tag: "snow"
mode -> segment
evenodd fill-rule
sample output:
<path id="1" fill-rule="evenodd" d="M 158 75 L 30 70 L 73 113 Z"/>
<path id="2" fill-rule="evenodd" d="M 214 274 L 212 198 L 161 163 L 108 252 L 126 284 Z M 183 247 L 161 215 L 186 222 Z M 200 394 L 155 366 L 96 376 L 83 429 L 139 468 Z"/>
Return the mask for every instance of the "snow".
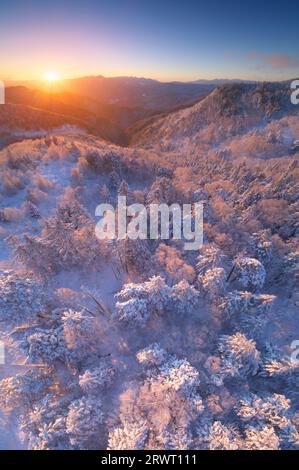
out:
<path id="1" fill-rule="evenodd" d="M 193 107 L 163 117 L 144 130 L 139 142 L 145 146 L 122 148 L 73 129 L 66 128 L 44 134 L 40 131 L 18 134 L 21 141 L 4 147 L 0 153 L 0 331 L 5 343 L 7 364 L 0 369 L 0 448 L 61 449 L 253 449 L 296 448 L 298 444 L 298 366 L 290 361 L 291 343 L 299 337 L 296 296 L 297 263 L 296 218 L 298 210 L 296 183 L 297 159 L 289 154 L 289 148 L 299 131 L 298 118 L 285 106 L 279 115 L 268 100 L 264 108 L 258 97 L 262 92 L 269 96 L 273 88 L 258 89 L 240 86 L 216 91 Z M 205 201 L 205 242 L 202 251 L 186 253 L 179 241 L 160 240 L 99 242 L 94 235 L 96 205 L 102 202 L 116 203 L 118 193 L 126 193 L 129 199 L 147 205 L 152 202 L 185 203 L 199 199 Z M 283 87 L 278 86 L 277 95 L 285 102 Z M 223 99 L 229 101 L 229 109 L 223 106 Z"/>

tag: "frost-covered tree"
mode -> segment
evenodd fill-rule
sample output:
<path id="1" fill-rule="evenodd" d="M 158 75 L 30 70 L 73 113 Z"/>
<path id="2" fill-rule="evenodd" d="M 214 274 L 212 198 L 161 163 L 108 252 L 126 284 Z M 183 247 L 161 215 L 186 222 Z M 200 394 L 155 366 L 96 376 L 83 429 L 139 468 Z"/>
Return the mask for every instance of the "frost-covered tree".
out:
<path id="1" fill-rule="evenodd" d="M 203 292 L 207 295 L 209 299 L 214 300 L 220 297 L 224 290 L 225 286 L 226 274 L 223 268 L 216 267 L 216 268 L 206 270 L 204 274 L 198 276 L 198 281 L 203 290 Z"/>
<path id="2" fill-rule="evenodd" d="M 65 340 L 68 348 L 78 359 L 82 359 L 92 352 L 98 350 L 98 340 L 96 335 L 97 325 L 95 317 L 85 310 L 77 311 L 71 309 L 63 313 L 62 322 Z"/>
<path id="3" fill-rule="evenodd" d="M 267 378 L 271 377 L 277 379 L 282 379 L 284 383 L 284 388 L 289 380 L 292 381 L 292 379 L 296 380 L 299 372 L 299 366 L 296 361 L 291 360 L 290 356 L 282 354 L 282 350 L 269 341 L 264 344 L 264 350 L 262 368 L 260 372 L 260 376 Z"/>
<path id="4" fill-rule="evenodd" d="M 128 323 L 144 326 L 153 313 L 163 313 L 164 309 L 169 297 L 170 289 L 162 278 L 157 276 L 151 278 L 147 281 L 141 284 L 126 284 L 120 292 L 116 294 L 117 303 L 116 304 L 116 315 L 119 320 Z"/>
<path id="5" fill-rule="evenodd" d="M 109 433 L 108 444 L 108 450 L 140 450 L 144 449 L 145 444 L 149 431 L 146 420 L 141 418 L 132 420 L 128 419 L 123 422 L 121 426 L 115 428 Z"/>
<path id="6" fill-rule="evenodd" d="M 299 367 L 297 363 L 288 359 L 281 358 L 280 360 L 274 359 L 265 361 L 263 367 L 263 371 L 265 376 L 272 377 L 283 377 L 288 376 L 290 377 L 293 373 L 297 375 L 299 371 Z"/>
<path id="7" fill-rule="evenodd" d="M 49 248 L 45 242 L 40 237 L 32 235 L 24 234 L 22 238 L 14 236 L 9 239 L 14 249 L 14 255 L 17 261 L 21 263 L 33 272 L 39 277 L 46 280 L 55 270 L 57 266 L 57 262 L 53 259 L 49 252 Z"/>
<path id="8" fill-rule="evenodd" d="M 276 435 L 279 439 L 280 447 L 283 449 L 292 449 L 297 448 L 299 443 L 298 426 L 298 422 L 296 422 L 296 414 L 293 414 L 291 410 L 291 401 L 284 395 L 274 393 L 273 395 L 265 394 L 259 396 L 254 394 L 250 394 L 240 401 L 239 405 L 237 407 L 237 414 L 241 419 L 249 428 L 253 427 L 258 430 L 268 427 L 273 427 Z"/>
<path id="9" fill-rule="evenodd" d="M 143 349 L 138 352 L 136 356 L 138 361 L 139 362 L 144 365 L 149 366 L 159 366 L 166 360 L 167 354 L 165 350 L 158 344 L 154 343 Z"/>
<path id="10" fill-rule="evenodd" d="M 261 397 L 254 394 L 250 394 L 245 398 L 240 400 L 240 404 L 237 411 L 238 416 L 245 422 L 254 425 L 270 425 L 276 428 L 281 429 L 289 424 L 289 417 L 290 401 L 283 395 L 274 393 L 273 395 L 268 395 Z"/>
<path id="11" fill-rule="evenodd" d="M 239 329 L 251 338 L 258 340 L 262 340 L 263 331 L 271 320 L 271 313 L 276 299 L 276 295 L 262 294 L 253 294 L 249 292 L 237 291 L 231 291 L 222 300 L 219 307 L 224 319 L 229 321 L 231 326 L 235 329 Z"/>
<path id="12" fill-rule="evenodd" d="M 175 430 L 171 429 L 168 431 L 164 431 L 164 433 L 159 435 L 158 438 L 160 442 L 163 446 L 163 448 L 170 450 L 184 450 L 193 448 L 193 439 L 191 431 L 188 426 L 180 426 L 179 424 Z"/>
<path id="13" fill-rule="evenodd" d="M 126 196 L 126 198 L 129 194 L 129 187 L 128 183 L 124 180 L 122 180 L 118 188 L 118 194 L 122 196 Z"/>
<path id="14" fill-rule="evenodd" d="M 235 272 L 239 280 L 243 287 L 248 288 L 252 290 L 261 289 L 264 284 L 266 276 L 266 272 L 264 267 L 262 263 L 256 259 L 247 257 L 239 256 L 235 262 Z"/>
<path id="15" fill-rule="evenodd" d="M 226 318 L 231 318 L 232 316 L 239 315 L 243 312 L 243 314 L 252 314 L 256 316 L 265 315 L 271 313 L 276 296 L 267 294 L 252 294 L 251 292 L 243 291 L 230 291 L 223 300 L 220 306 L 221 310 L 225 313 Z"/>
<path id="16" fill-rule="evenodd" d="M 95 234 L 94 225 L 82 205 L 76 200 L 75 195 L 71 192 L 67 192 L 60 202 L 53 215 L 43 221 L 43 229 L 40 236 L 24 235 L 23 240 L 15 239 L 13 242 L 16 247 L 15 251 L 15 255 L 17 259 L 41 276 L 46 276 L 61 269 L 71 269 L 75 267 L 86 267 L 93 269 L 101 260 L 105 251 L 103 242 L 97 239 Z"/>
<path id="17" fill-rule="evenodd" d="M 241 441 L 240 437 L 234 429 L 223 425 L 220 421 L 215 421 L 211 426 L 208 439 L 209 443 L 209 450 L 237 450 L 241 448 Z"/>
<path id="18" fill-rule="evenodd" d="M 270 261 L 272 257 L 272 252 L 273 244 L 268 230 L 262 230 L 252 234 L 250 241 L 250 245 L 253 252 L 254 257 L 255 257 L 263 263 L 266 263 Z"/>
<path id="19" fill-rule="evenodd" d="M 94 232 L 94 225 L 85 210 L 76 199 L 66 196 L 59 205 L 54 215 L 46 221 L 46 227 L 43 234 L 46 243 L 54 252 L 53 257 L 56 253 L 64 269 L 69 266 L 85 265 L 91 265 L 100 261 L 101 255 L 101 245 Z"/>
<path id="20" fill-rule="evenodd" d="M 187 315 L 191 313 L 198 304 L 199 300 L 199 292 L 191 285 L 185 280 L 183 280 L 171 287 L 171 292 L 170 297 L 168 301 L 168 309 L 172 310 L 176 313 L 181 314 L 185 314 Z"/>
<path id="21" fill-rule="evenodd" d="M 245 430 L 245 446 L 246 450 L 278 450 L 280 447 L 280 442 L 278 437 L 275 432 L 274 428 L 271 426 L 265 426 L 261 428 L 250 427 Z"/>
<path id="22" fill-rule="evenodd" d="M 58 397 L 50 393 L 42 398 L 39 402 L 35 403 L 30 411 L 20 417 L 20 424 L 19 424 L 22 440 L 27 443 L 28 450 L 54 450 L 67 449 L 70 447 L 69 440 L 66 430 L 67 400 L 63 397 Z"/>
<path id="23" fill-rule="evenodd" d="M 174 356 L 169 355 L 167 357 L 149 379 L 150 387 L 155 387 L 163 393 L 174 395 L 172 399 L 185 400 L 193 411 L 197 414 L 201 413 L 203 410 L 203 403 L 201 398 L 197 391 L 197 388 L 200 382 L 198 372 L 186 359 L 179 359 Z"/>
<path id="24" fill-rule="evenodd" d="M 79 384 L 83 391 L 88 394 L 93 395 L 97 395 L 99 391 L 103 390 L 109 387 L 112 383 L 114 379 L 115 373 L 115 369 L 107 364 L 104 363 L 99 366 L 93 369 L 87 369 L 83 374 L 79 376 Z"/>
<path id="25" fill-rule="evenodd" d="M 25 208 L 25 210 L 29 217 L 36 219 L 39 219 L 41 216 L 40 212 L 36 204 L 35 204 L 30 201 L 26 201 Z"/>
<path id="26" fill-rule="evenodd" d="M 161 242 L 155 253 L 155 258 L 163 271 L 166 271 L 167 279 L 171 282 L 178 282 L 184 279 L 190 283 L 194 282 L 195 276 L 195 272 L 192 266 L 186 263 L 183 259 L 178 249 L 167 245 Z"/>
<path id="27" fill-rule="evenodd" d="M 35 369 L 30 369 L 24 372 L 20 372 L 13 376 L 0 381 L 0 409 L 7 413 L 15 410 L 21 410 L 29 407 L 44 394 L 45 394 L 53 382 L 50 376 L 50 371 L 46 368 L 33 368 Z"/>
<path id="28" fill-rule="evenodd" d="M 16 273 L 12 271 L 1 271 L 0 276 L 0 313 L 2 320 L 15 323 L 35 318 L 39 314 L 43 312 L 46 308 L 46 296 L 40 284 L 29 275 Z"/>
<path id="29" fill-rule="evenodd" d="M 150 273 L 152 264 L 153 264 L 151 252 L 149 248 L 148 240 L 136 239 L 132 239 L 128 237 L 122 240 L 118 240 L 115 245 L 115 253 L 118 259 L 123 270 L 127 273 L 135 272 L 141 274 L 144 272 L 144 266 L 147 266 L 147 272 Z"/>
<path id="30" fill-rule="evenodd" d="M 56 328 L 50 329 L 46 329 L 36 328 L 34 332 L 28 336 L 26 342 L 26 346 L 25 346 L 28 350 L 28 354 L 30 361 L 35 362 L 41 361 L 47 364 L 53 364 L 54 361 L 58 359 L 62 360 L 66 360 L 68 356 L 68 352 L 65 340 L 62 326 Z"/>
<path id="31" fill-rule="evenodd" d="M 104 421 L 104 416 L 102 407 L 102 403 L 99 397 L 84 397 L 74 401 L 70 404 L 66 420 L 66 431 L 69 435 L 71 444 L 72 444 L 80 449 L 83 449 L 89 446 L 93 447 L 94 444 L 99 442 L 101 438 L 100 433 L 101 426 Z"/>
<path id="32" fill-rule="evenodd" d="M 171 204 L 177 201 L 175 188 L 171 179 L 166 177 L 157 177 L 153 183 L 148 193 L 147 198 L 147 203 L 150 204 L 158 203 L 158 204 L 162 203 Z"/>
<path id="33" fill-rule="evenodd" d="M 110 172 L 108 181 L 108 185 L 111 190 L 116 191 L 119 186 L 121 182 L 121 178 L 119 174 L 115 171 L 114 170 Z"/>
<path id="34" fill-rule="evenodd" d="M 222 252 L 216 245 L 212 244 L 207 244 L 202 247 L 199 254 L 197 258 L 196 270 L 198 275 L 204 275 L 207 270 L 210 270 L 218 267 L 221 268 L 225 262 L 226 258 Z"/>
<path id="35" fill-rule="evenodd" d="M 207 202 L 209 198 L 209 193 L 205 190 L 202 188 L 198 188 L 194 193 L 194 200 L 200 202 L 205 201 L 203 202 Z"/>
<path id="36" fill-rule="evenodd" d="M 248 375 L 256 375 L 260 365 L 261 357 L 260 353 L 256 348 L 255 342 L 246 338 L 246 336 L 241 333 L 237 333 L 229 336 L 228 335 L 222 336 L 219 343 L 219 350 L 221 358 L 221 374 L 224 376 L 237 376 L 245 380 Z"/>
<path id="37" fill-rule="evenodd" d="M 186 360 L 177 358 L 168 354 L 158 344 L 153 344 L 137 353 L 137 360 L 146 367 L 146 378 L 144 383 L 137 383 L 120 397 L 121 404 L 119 421 L 111 430 L 109 436 L 109 449 L 115 448 L 120 449 L 122 445 L 126 449 L 183 449 L 192 448 L 193 440 L 191 426 L 193 422 L 203 412 L 203 403 L 197 389 L 199 382 L 199 372 Z"/>
<path id="38" fill-rule="evenodd" d="M 180 314 L 187 314 L 191 312 L 197 304 L 199 296 L 198 291 L 186 281 L 184 280 L 170 288 L 166 283 L 164 279 L 159 276 L 155 276 L 141 284 L 126 284 L 120 292 L 116 294 L 117 303 L 116 304 L 116 318 L 121 321 L 128 323 L 144 326 L 149 319 L 154 314 L 162 314 L 168 311 Z"/>
<path id="39" fill-rule="evenodd" d="M 239 291 L 235 290 L 227 293 L 227 294 L 223 299 L 219 306 L 222 312 L 225 319 L 230 319 L 235 316 L 240 314 L 241 311 L 246 312 L 249 310 L 251 301 L 253 294 L 249 292 L 245 291 Z"/>
<path id="40" fill-rule="evenodd" d="M 65 425 L 65 421 L 66 421 L 64 417 L 59 417 L 56 419 L 49 423 L 41 424 L 37 435 L 32 433 L 26 429 L 27 437 L 28 441 L 26 439 L 28 450 L 65 450 L 70 448 L 68 440 L 66 437 Z"/>
<path id="41" fill-rule="evenodd" d="M 106 184 L 103 184 L 100 189 L 100 195 L 102 199 L 105 203 L 110 203 L 111 199 L 110 191 L 109 190 Z"/>
<path id="42" fill-rule="evenodd" d="M 177 359 L 176 357 L 170 356 L 166 362 L 163 362 L 159 369 L 159 373 L 157 378 L 161 384 L 162 388 L 166 390 L 171 389 L 182 394 L 187 399 L 191 400 L 194 404 L 199 412 L 203 411 L 203 406 L 201 398 L 196 392 L 196 387 L 200 384 L 198 371 L 185 359 Z"/>

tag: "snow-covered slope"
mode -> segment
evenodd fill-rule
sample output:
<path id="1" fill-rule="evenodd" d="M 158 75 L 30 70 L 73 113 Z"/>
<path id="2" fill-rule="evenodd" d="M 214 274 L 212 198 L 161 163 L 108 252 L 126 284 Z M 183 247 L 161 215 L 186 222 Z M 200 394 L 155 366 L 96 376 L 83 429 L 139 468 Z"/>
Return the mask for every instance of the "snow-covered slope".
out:
<path id="1" fill-rule="evenodd" d="M 201 152 L 213 149 L 218 149 L 230 142 L 235 137 L 239 138 L 253 131 L 263 131 L 264 127 L 274 120 L 278 120 L 286 116 L 295 116 L 298 120 L 298 109 L 290 102 L 290 88 L 288 83 L 266 83 L 257 85 L 251 84 L 235 84 L 220 86 L 201 101 L 190 108 L 169 114 L 138 132 L 133 138 L 133 144 L 148 148 L 154 148 L 164 151 Z"/>
<path id="2" fill-rule="evenodd" d="M 209 97 L 207 103 L 168 117 L 178 121 L 178 143 L 191 117 L 196 145 L 201 145 L 204 126 L 223 125 L 235 137 L 225 142 L 227 152 L 236 157 L 229 160 L 216 151 L 202 152 L 201 158 L 186 154 L 177 144 L 173 152 L 160 152 L 153 134 L 153 149 L 123 148 L 74 129 L 61 128 L 58 134 L 48 129 L 46 135 L 38 134 L 6 146 L 0 150 L 0 336 L 5 345 L 6 363 L 0 367 L 0 446 L 35 449 L 293 449 L 298 446 L 298 364 L 291 359 L 293 342 L 299 339 L 297 283 L 298 275 L 298 154 L 289 155 L 286 148 L 298 130 L 296 116 L 281 116 L 275 103 L 283 98 L 281 94 L 264 104 L 257 104 L 249 86 L 244 96 L 219 105 L 219 90 Z M 116 206 L 118 194 L 126 195 L 129 203 L 186 203 L 202 201 L 204 205 L 204 247 L 199 251 L 185 251 L 181 240 L 98 240 L 95 235 L 95 207 L 102 202 Z M 235 120 L 250 130 L 247 135 L 230 127 Z M 241 99 L 243 111 L 233 108 Z M 168 140 L 174 140 L 175 131 L 173 127 Z M 251 128 L 264 121 L 260 129 Z"/>

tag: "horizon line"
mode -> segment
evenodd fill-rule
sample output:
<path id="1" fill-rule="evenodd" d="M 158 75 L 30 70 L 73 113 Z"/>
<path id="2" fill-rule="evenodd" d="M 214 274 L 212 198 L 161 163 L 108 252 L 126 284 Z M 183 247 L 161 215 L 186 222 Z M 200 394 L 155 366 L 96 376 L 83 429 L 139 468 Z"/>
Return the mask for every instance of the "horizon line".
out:
<path id="1" fill-rule="evenodd" d="M 198 78 L 189 80 L 171 79 L 163 79 L 153 78 L 148 76 L 138 75 L 114 75 L 108 76 L 100 74 L 89 74 L 85 75 L 81 75 L 58 78 L 57 83 L 65 81 L 72 80 L 90 78 L 117 79 L 122 79 L 127 78 L 132 79 L 153 81 L 163 83 L 183 83 L 190 84 L 200 82 L 214 82 L 218 81 L 241 82 L 250 82 L 254 83 L 261 82 L 285 82 L 294 80 L 298 78 L 296 75 L 296 77 L 292 76 L 288 78 L 280 79 L 276 79 L 262 78 L 258 79 L 248 78 L 224 78 L 220 77 L 208 78 Z M 5 86 L 8 82 L 16 83 L 45 82 L 46 80 L 42 78 L 26 78 L 22 79 L 8 78 L 3 78 L 2 79 L 0 75 L 0 81 L 4 82 Z"/>

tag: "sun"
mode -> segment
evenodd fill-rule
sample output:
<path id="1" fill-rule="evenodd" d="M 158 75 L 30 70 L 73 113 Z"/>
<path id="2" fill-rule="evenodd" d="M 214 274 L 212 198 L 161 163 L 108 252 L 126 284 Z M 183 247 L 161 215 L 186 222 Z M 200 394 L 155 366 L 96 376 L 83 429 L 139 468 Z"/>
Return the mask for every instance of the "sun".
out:
<path id="1" fill-rule="evenodd" d="M 55 71 L 49 71 L 45 73 L 45 80 L 49 82 L 53 82 L 59 80 L 59 74 Z"/>

